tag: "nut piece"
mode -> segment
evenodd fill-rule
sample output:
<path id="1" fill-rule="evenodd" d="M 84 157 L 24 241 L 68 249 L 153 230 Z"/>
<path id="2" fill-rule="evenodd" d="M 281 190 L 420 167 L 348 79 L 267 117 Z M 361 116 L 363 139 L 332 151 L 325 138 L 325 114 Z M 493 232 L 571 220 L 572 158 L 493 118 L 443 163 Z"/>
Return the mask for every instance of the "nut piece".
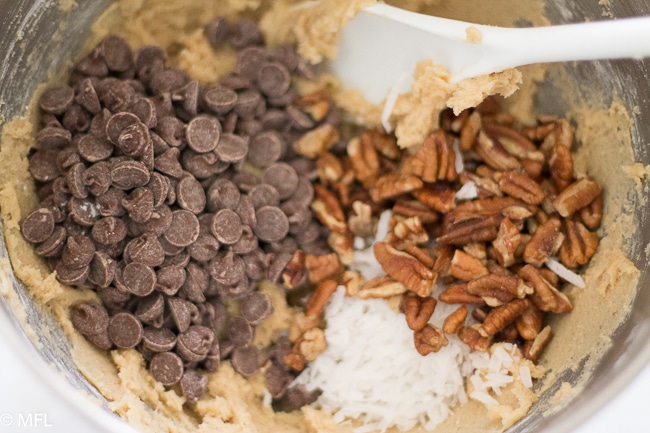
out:
<path id="1" fill-rule="evenodd" d="M 294 289 L 303 283 L 306 276 L 305 259 L 305 255 L 303 251 L 297 250 L 293 255 L 291 259 L 282 272 L 280 279 L 281 284 L 288 289 Z"/>
<path id="2" fill-rule="evenodd" d="M 391 277 L 387 275 L 377 277 L 367 281 L 361 285 L 356 295 L 357 296 L 362 299 L 377 298 L 388 298 L 393 296 L 400 295 L 407 291 L 407 288 L 401 283 L 395 280 Z"/>
<path id="3" fill-rule="evenodd" d="M 305 316 L 309 319 L 313 319 L 319 317 L 324 310 L 326 303 L 337 289 L 338 285 L 337 281 L 333 280 L 323 280 L 316 288 L 309 298 L 307 302 Z"/>
<path id="4" fill-rule="evenodd" d="M 307 270 L 310 283 L 316 283 L 320 282 L 328 278 L 335 278 L 343 272 L 343 267 L 339 260 L 337 253 L 331 253 L 326 255 L 316 256 L 309 254 L 305 255 L 305 266 Z"/>
<path id="5" fill-rule="evenodd" d="M 439 220 L 438 214 L 423 204 L 416 200 L 398 200 L 393 207 L 393 215 L 401 215 L 407 217 L 413 217 L 417 216 L 423 224 L 433 223 Z"/>
<path id="6" fill-rule="evenodd" d="M 347 152 L 351 166 L 355 174 L 356 179 L 367 189 L 373 185 L 379 174 L 379 160 L 376 149 L 373 143 L 373 135 L 369 132 L 365 132 L 358 138 L 350 140 L 347 147 Z"/>
<path id="7" fill-rule="evenodd" d="M 501 222 L 497 236 L 497 238 L 492 243 L 497 260 L 502 267 L 509 267 L 515 263 L 515 256 L 518 248 L 521 242 L 522 235 L 514 223 L 509 218 L 504 218 Z"/>
<path id="8" fill-rule="evenodd" d="M 575 222 L 568 219 L 564 221 L 564 230 L 566 237 L 559 251 L 559 258 L 564 265 L 570 268 L 577 268 L 578 266 L 586 264 L 595 253 L 599 243 L 597 235 L 587 229 L 584 225 L 579 222 Z"/>
<path id="9" fill-rule="evenodd" d="M 438 212 L 446 213 L 452 210 L 455 206 L 455 198 L 456 190 L 449 184 L 435 183 L 437 184 L 427 184 L 424 188 L 412 192 L 412 195 L 419 201 L 426 206 Z"/>
<path id="10" fill-rule="evenodd" d="M 448 304 L 477 304 L 481 305 L 485 303 L 482 297 L 469 294 L 467 290 L 467 283 L 462 283 L 449 286 L 439 296 L 439 300 Z"/>
<path id="11" fill-rule="evenodd" d="M 420 297 L 416 295 L 407 295 L 402 298 L 402 304 L 400 309 L 402 309 L 405 315 L 407 326 L 412 330 L 417 331 L 421 330 L 426 326 L 434 311 L 437 304 L 436 298 L 430 297 Z"/>
<path id="12" fill-rule="evenodd" d="M 424 229 L 420 220 L 418 217 L 412 217 L 397 221 L 384 240 L 396 249 L 403 250 L 410 245 L 425 245 L 429 240 L 428 234 Z"/>
<path id="13" fill-rule="evenodd" d="M 461 250 L 455 250 L 448 273 L 452 276 L 460 280 L 469 281 L 490 273 L 481 260 L 470 255 Z"/>
<path id="14" fill-rule="evenodd" d="M 323 225 L 333 231 L 341 233 L 347 232 L 347 227 L 345 215 L 338 200 L 334 194 L 326 188 L 318 184 L 314 184 L 314 189 L 315 197 L 311 204 L 314 214 Z"/>
<path id="15" fill-rule="evenodd" d="M 315 159 L 327 152 L 333 145 L 339 141 L 339 134 L 337 129 L 331 125 L 327 124 L 324 124 L 306 133 L 293 143 L 293 149 L 299 154 L 311 159 Z"/>
<path id="16" fill-rule="evenodd" d="M 490 306 L 497 306 L 510 301 L 516 298 L 524 298 L 528 293 L 532 293 L 532 288 L 524 284 L 523 280 L 516 276 L 506 275 L 489 274 L 477 278 L 467 283 L 467 292 L 472 295 L 481 296 Z"/>
<path id="17" fill-rule="evenodd" d="M 464 325 L 466 318 L 468 314 L 468 309 L 466 305 L 462 305 L 446 318 L 443 325 L 443 331 L 447 334 L 454 334 L 458 332 Z"/>
<path id="18" fill-rule="evenodd" d="M 439 328 L 436 328 L 431 325 L 426 325 L 423 329 L 414 332 L 414 341 L 416 349 L 420 355 L 425 356 L 431 353 L 438 352 L 443 347 L 447 345 L 448 341 L 446 337 Z"/>
<path id="19" fill-rule="evenodd" d="M 491 344 L 491 337 L 486 337 L 480 334 L 479 327 L 482 325 L 476 324 L 469 327 L 463 327 L 458 331 L 458 335 L 461 340 L 462 341 L 469 346 L 472 351 L 477 351 L 486 352 Z"/>
<path id="20" fill-rule="evenodd" d="M 555 254 L 562 244 L 564 237 L 560 231 L 561 223 L 559 219 L 554 217 L 550 219 L 536 229 L 526 247 L 523 254 L 523 260 L 527 263 L 529 263 L 539 267 L 553 255 Z"/>
<path id="21" fill-rule="evenodd" d="M 353 213 L 348 218 L 348 225 L 349 229 L 354 235 L 365 238 L 373 236 L 376 231 L 377 222 L 372 217 L 372 207 L 368 204 L 358 200 L 355 200 L 352 204 L 352 209 Z"/>
<path id="22" fill-rule="evenodd" d="M 596 182 L 588 178 L 583 178 L 576 181 L 564 189 L 552 202 L 555 208 L 561 216 L 567 218 L 577 211 L 588 205 L 598 197 L 602 191 L 600 185 Z"/>
<path id="23" fill-rule="evenodd" d="M 437 279 L 437 274 L 431 269 L 426 267 L 422 262 L 406 252 L 402 252 L 396 249 L 384 242 L 376 242 L 373 247 L 375 256 L 385 272 L 396 280 L 402 283 L 410 290 L 420 296 L 429 296 L 433 290 L 433 286 Z"/>
<path id="24" fill-rule="evenodd" d="M 305 361 L 310 362 L 314 361 L 318 356 L 321 353 L 327 349 L 327 344 L 323 330 L 315 326 L 314 328 L 307 330 L 296 343 L 296 345 L 300 354 Z"/>
<path id="25" fill-rule="evenodd" d="M 504 305 L 492 309 L 487 315 L 484 321 L 479 328 L 479 332 L 482 336 L 487 337 L 494 335 L 511 323 L 527 309 L 530 307 L 531 303 L 529 299 L 516 299 Z"/>
<path id="26" fill-rule="evenodd" d="M 530 360 L 534 362 L 538 359 L 541 353 L 551 340 L 553 336 L 550 326 L 546 326 L 537 336 L 534 340 L 530 341 L 526 341 L 523 348 L 523 354 L 525 358 Z"/>
<path id="27" fill-rule="evenodd" d="M 423 188 L 423 183 L 421 179 L 413 175 L 394 173 L 390 173 L 381 177 L 377 180 L 369 191 L 371 199 L 376 203 L 399 196 L 399 195 L 417 190 Z"/>
<path id="28" fill-rule="evenodd" d="M 526 340 L 534 340 L 542 328 L 542 324 L 544 313 L 534 305 L 531 305 L 523 314 L 516 319 L 515 324 L 519 335 Z"/>
<path id="29" fill-rule="evenodd" d="M 436 130 L 429 135 L 414 155 L 406 157 L 403 162 L 401 168 L 401 172 L 407 174 L 414 175 L 420 178 L 425 182 L 432 183 L 438 181 L 454 181 L 458 175 L 455 168 L 455 152 L 453 151 L 451 138 L 445 134 L 442 130 Z"/>
<path id="30" fill-rule="evenodd" d="M 354 238 L 352 232 L 340 233 L 335 231 L 331 231 L 328 236 L 327 241 L 328 245 L 339 255 L 340 260 L 343 265 L 348 265 L 354 261 L 354 250 L 353 246 Z"/>
<path id="31" fill-rule="evenodd" d="M 571 311 L 573 307 L 570 301 L 566 295 L 558 290 L 545 279 L 542 276 L 538 269 L 530 265 L 527 265 L 519 270 L 519 275 L 534 289 L 534 293 L 530 295 L 530 299 L 540 310 L 560 314 Z"/>
<path id="32" fill-rule="evenodd" d="M 541 204 L 545 197 L 544 191 L 542 189 L 534 180 L 525 175 L 515 171 L 506 171 L 498 178 L 499 186 L 503 192 L 513 197 L 520 199 L 526 203 L 536 205 Z"/>
<path id="33" fill-rule="evenodd" d="M 359 291 L 361 286 L 365 281 L 365 280 L 361 274 L 355 271 L 350 270 L 346 270 L 341 278 L 340 283 L 345 286 L 346 292 L 346 296 L 356 296 Z"/>

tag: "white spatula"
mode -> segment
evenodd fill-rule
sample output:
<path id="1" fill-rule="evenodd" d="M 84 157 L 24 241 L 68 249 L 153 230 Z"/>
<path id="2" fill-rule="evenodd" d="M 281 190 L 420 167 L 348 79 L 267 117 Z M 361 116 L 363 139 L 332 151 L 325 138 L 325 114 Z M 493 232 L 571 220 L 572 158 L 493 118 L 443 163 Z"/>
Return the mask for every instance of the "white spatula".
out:
<path id="1" fill-rule="evenodd" d="M 377 4 L 364 8 L 341 32 L 337 58 L 331 61 L 330 68 L 342 81 L 345 87 L 361 91 L 370 102 L 378 103 L 385 98 L 389 90 L 404 77 L 410 77 L 418 61 L 428 59 L 447 68 L 453 81 L 500 71 L 513 67 L 536 63 L 584 60 L 625 58 L 639 59 L 650 55 L 650 17 L 631 18 L 584 23 L 532 28 L 503 28 L 474 24 L 414 13 L 384 4 Z M 479 43 L 469 42 L 467 32 L 468 27 L 476 28 L 482 37 Z M 402 84 L 407 87 L 411 82 L 407 80 Z"/>

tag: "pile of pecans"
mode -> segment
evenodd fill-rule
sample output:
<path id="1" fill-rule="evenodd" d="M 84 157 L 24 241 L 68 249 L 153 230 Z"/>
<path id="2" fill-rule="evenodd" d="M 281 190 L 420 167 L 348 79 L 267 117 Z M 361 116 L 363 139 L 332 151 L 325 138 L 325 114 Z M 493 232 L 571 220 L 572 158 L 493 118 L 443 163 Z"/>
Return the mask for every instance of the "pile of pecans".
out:
<path id="1" fill-rule="evenodd" d="M 256 289 L 263 278 L 296 290 L 305 279 L 302 259 L 330 253 L 322 227 L 312 216 L 309 206 L 313 196 L 314 162 L 294 152 L 291 143 L 322 137 L 337 143 L 340 112 L 326 99 L 301 98 L 291 84 L 291 73 L 313 80 L 318 69 L 301 59 L 289 45 L 270 50 L 263 47 L 263 36 L 254 22 L 246 19 L 231 23 L 218 17 L 205 28 L 207 39 L 215 49 L 227 43 L 239 51 L 236 69 L 216 83 L 199 83 L 177 68 L 166 66 L 166 53 L 156 46 L 146 46 L 133 53 L 124 39 L 111 35 L 76 64 L 68 85 L 47 89 L 40 99 L 42 122 L 34 152 L 29 156 L 29 170 L 36 182 L 40 204 L 21 221 L 22 234 L 48 262 L 60 283 L 95 290 L 101 302 L 87 302 L 71 308 L 73 326 L 100 349 L 136 349 L 142 354 L 153 377 L 168 388 L 177 384 L 189 403 L 199 399 L 207 386 L 207 377 L 197 374 L 197 368 L 215 372 L 226 357 L 237 372 L 249 378 L 262 364 L 261 348 L 253 344 L 256 326 L 273 312 L 269 297 Z"/>
<path id="2" fill-rule="evenodd" d="M 447 335 L 456 334 L 473 350 L 486 351 L 494 341 L 518 342 L 526 359 L 535 361 L 552 337 L 551 329 L 543 324 L 546 313 L 562 314 L 572 310 L 571 300 L 562 292 L 563 279 L 544 265 L 557 257 L 570 273 L 587 264 L 598 247 L 597 229 L 602 219 L 602 198 L 600 185 L 589 177 L 574 179 L 571 150 L 574 134 L 565 119 L 541 117 L 535 127 L 521 127 L 512 116 L 500 112 L 498 102 L 489 98 L 475 109 L 466 110 L 456 117 L 449 109 L 441 114 L 441 129 L 434 131 L 414 150 L 400 150 L 391 136 L 368 130 L 349 142 L 345 153 L 330 150 L 325 146 L 297 147 L 304 156 L 316 157 L 319 178 L 312 207 L 317 217 L 330 231 L 328 241 L 344 265 L 352 262 L 354 238 L 369 239 L 373 235 L 379 213 L 392 209 L 388 236 L 374 243 L 374 255 L 387 275 L 365 281 L 358 271 L 346 271 L 321 257 L 321 277 L 309 275 L 318 286 L 312 296 L 315 305 L 322 307 L 338 283 L 346 285 L 347 295 L 363 298 L 386 298 L 401 296 L 400 308 L 414 334 L 414 345 L 421 355 L 436 352 L 448 344 Z M 439 301 L 460 306 L 445 321 L 442 330 L 428 323 Z M 436 300 L 432 295 L 439 284 L 445 287 Z M 469 313 L 478 323 L 466 326 Z M 298 338 L 293 353 L 300 354 Z"/>

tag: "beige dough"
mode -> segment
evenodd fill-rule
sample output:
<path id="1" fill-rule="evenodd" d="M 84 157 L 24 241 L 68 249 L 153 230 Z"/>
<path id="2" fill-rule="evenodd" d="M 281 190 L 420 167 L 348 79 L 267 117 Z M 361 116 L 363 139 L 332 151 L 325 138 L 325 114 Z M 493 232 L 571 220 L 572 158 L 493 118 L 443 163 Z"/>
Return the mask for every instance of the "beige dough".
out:
<path id="1" fill-rule="evenodd" d="M 68 316 L 69 306 L 97 297 L 93 292 L 73 289 L 59 284 L 19 233 L 19 221 L 38 202 L 28 171 L 27 153 L 34 143 L 36 110 L 30 109 L 23 118 L 13 119 L 3 127 L 0 155 L 0 202 L 6 240 L 15 274 L 25 283 L 33 297 L 56 316 L 74 346 L 73 358 L 80 370 L 110 402 L 110 408 L 143 432 L 201 432 L 351 432 L 354 425 L 336 426 L 329 415 L 308 406 L 292 414 L 275 413 L 266 404 L 263 371 L 246 382 L 226 362 L 217 373 L 209 375 L 208 394 L 194 405 L 187 404 L 174 390 L 166 390 L 147 373 L 142 358 L 135 350 L 118 350 L 107 353 L 97 350 L 73 329 Z M 619 211 L 630 204 L 624 197 L 648 171 L 634 166 L 629 130 L 631 121 L 624 107 L 615 101 L 609 108 L 595 100 L 590 109 L 576 106 L 573 113 L 581 146 L 576 159 L 576 172 L 594 175 L 605 187 L 605 221 L 601 245 L 584 277 L 588 288 L 568 291 L 576 310 L 552 323 L 556 336 L 540 363 L 549 373 L 541 382 L 540 392 L 548 388 L 557 376 L 584 358 L 587 346 L 592 353 L 578 387 L 588 379 L 588 372 L 608 346 L 611 333 L 628 314 L 639 272 L 623 253 L 631 217 Z M 323 22 L 303 14 L 293 32 L 279 25 L 288 16 L 299 17 L 288 0 L 275 0 L 272 7 L 257 0 L 165 1 L 123 0 L 113 3 L 94 26 L 86 51 L 111 31 L 128 39 L 134 48 L 147 44 L 158 44 L 168 50 L 171 64 L 182 68 L 198 80 L 213 80 L 234 66 L 234 53 L 226 49 L 217 56 L 202 37 L 202 26 L 216 15 L 249 16 L 258 8 L 267 14 L 261 24 L 272 43 L 301 37 L 303 54 L 329 57 L 337 28 L 357 7 L 373 1 L 327 0 L 327 8 L 338 6 L 330 15 L 317 14 Z M 444 81 L 444 72 L 426 61 L 419 66 L 413 91 L 400 97 L 392 114 L 402 146 L 416 145 L 431 127 L 436 126 L 438 113 L 447 105 L 459 109 L 473 105 L 492 93 L 511 94 L 520 78 L 519 71 L 509 71 L 488 81 L 478 79 L 452 89 Z M 519 386 L 509 388 L 500 399 L 501 405 L 489 411 L 474 400 L 459 408 L 436 431 L 488 432 L 501 431 L 525 414 L 535 398 L 529 390 Z M 408 0 L 409 8 L 482 23 L 506 25 L 519 17 L 543 25 L 543 4 L 539 1 L 482 1 L 469 9 L 456 0 Z M 287 328 L 293 313 L 277 288 L 267 284 L 262 289 L 272 297 L 275 313 L 258 331 L 257 341 L 265 344 L 277 338 L 277 329 Z M 523 75 L 522 90 L 506 106 L 522 120 L 531 123 L 534 83 L 545 75 L 541 68 L 526 68 Z M 373 126 L 379 124 L 380 108 L 369 106 L 358 94 L 342 92 L 335 97 L 357 119 Z M 555 403 L 566 404 L 577 392 L 564 386 Z M 337 89 L 335 80 L 327 76 L 320 82 Z M 74 1 L 64 3 L 74 8 Z M 635 192 L 642 196 L 640 185 Z"/>

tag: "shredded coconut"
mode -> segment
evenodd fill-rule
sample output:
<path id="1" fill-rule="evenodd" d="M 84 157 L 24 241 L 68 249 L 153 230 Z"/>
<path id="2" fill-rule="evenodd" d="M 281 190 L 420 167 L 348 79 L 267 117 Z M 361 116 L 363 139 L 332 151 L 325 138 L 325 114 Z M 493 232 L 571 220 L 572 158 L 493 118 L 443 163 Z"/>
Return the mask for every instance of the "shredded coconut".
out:
<path id="1" fill-rule="evenodd" d="M 478 197 L 478 190 L 476 184 L 472 181 L 468 181 L 456 192 L 455 197 L 456 201 L 466 200 L 470 200 L 474 199 Z"/>
<path id="2" fill-rule="evenodd" d="M 553 258 L 549 258 L 545 263 L 546 266 L 554 272 L 561 278 L 570 283 L 580 288 L 585 288 L 585 283 L 581 276 L 572 271 L 561 264 L 560 262 Z"/>

